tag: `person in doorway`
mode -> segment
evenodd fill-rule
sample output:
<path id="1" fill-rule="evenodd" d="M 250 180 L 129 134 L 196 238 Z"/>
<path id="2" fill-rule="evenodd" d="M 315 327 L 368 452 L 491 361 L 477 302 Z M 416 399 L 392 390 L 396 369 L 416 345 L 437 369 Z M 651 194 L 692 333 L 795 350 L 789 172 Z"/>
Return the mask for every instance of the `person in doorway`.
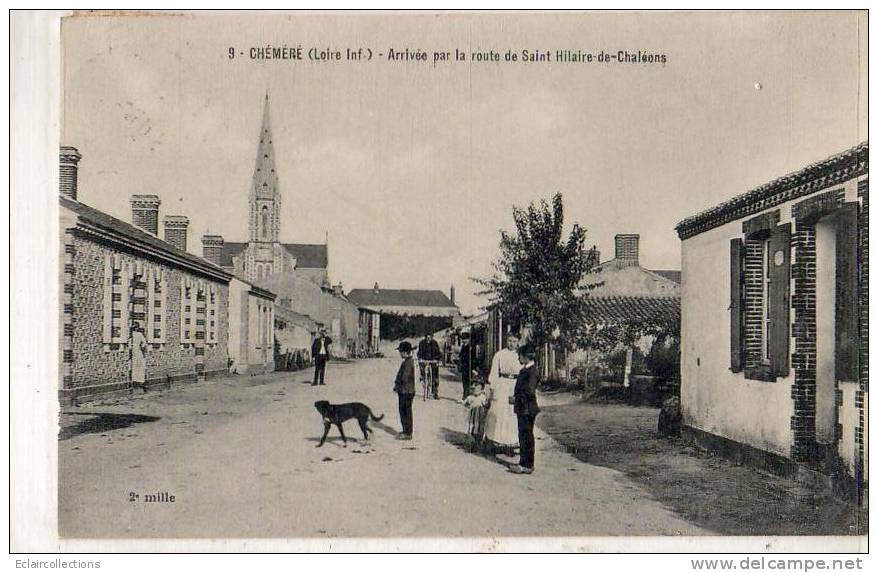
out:
<path id="1" fill-rule="evenodd" d="M 131 359 L 131 384 L 132 388 L 139 388 L 146 392 L 145 380 L 146 362 L 145 356 L 147 348 L 147 344 L 143 329 L 140 324 L 136 322 L 131 329 L 130 347 Z"/>
<path id="2" fill-rule="evenodd" d="M 510 400 L 517 418 L 518 436 L 520 447 L 520 459 L 518 465 L 510 466 L 510 472 L 518 474 L 529 474 L 534 472 L 534 464 L 535 444 L 533 430 L 536 417 L 539 412 L 536 395 L 539 376 L 535 363 L 535 351 L 529 344 L 519 349 L 519 361 L 523 365 L 517 376 L 513 395 Z"/>
<path id="3" fill-rule="evenodd" d="M 491 400 L 486 419 L 485 436 L 500 453 L 512 455 L 518 442 L 517 421 L 510 399 L 513 395 L 516 378 L 521 367 L 517 352 L 519 341 L 517 337 L 511 334 L 506 337 L 506 347 L 495 354 L 492 360 L 488 381 L 491 388 Z"/>
<path id="4" fill-rule="evenodd" d="M 411 440 L 413 433 L 413 420 L 412 407 L 415 394 L 415 368 L 412 356 L 412 345 L 407 341 L 401 341 L 397 348 L 402 359 L 394 384 L 394 390 L 398 395 L 400 421 L 402 429 L 396 438 L 402 440 Z"/>
<path id="5" fill-rule="evenodd" d="M 312 359 L 315 367 L 312 385 L 325 385 L 325 373 L 326 365 L 331 355 L 331 351 L 332 339 L 327 336 L 324 328 L 320 328 L 318 337 L 313 342 L 311 350 Z"/>
<path id="6" fill-rule="evenodd" d="M 439 398 L 439 378 L 438 380 L 439 365 L 442 355 L 438 342 L 434 340 L 432 334 L 427 334 L 421 341 L 418 346 L 417 356 L 421 371 L 421 376 L 425 378 L 426 368 L 430 368 L 432 376 L 432 384 L 429 390 L 434 400 Z"/>

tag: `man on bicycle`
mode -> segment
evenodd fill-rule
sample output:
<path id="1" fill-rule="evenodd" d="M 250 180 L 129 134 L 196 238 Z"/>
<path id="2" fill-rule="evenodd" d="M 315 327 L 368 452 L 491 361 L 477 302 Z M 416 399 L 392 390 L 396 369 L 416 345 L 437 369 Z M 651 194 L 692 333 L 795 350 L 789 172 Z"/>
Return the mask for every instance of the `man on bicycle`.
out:
<path id="1" fill-rule="evenodd" d="M 417 356 L 420 367 L 420 373 L 423 380 L 426 380 L 426 368 L 429 367 L 432 375 L 432 387 L 428 389 L 434 399 L 439 399 L 438 386 L 438 379 L 439 361 L 443 357 L 437 341 L 434 340 L 432 334 L 427 334 L 421 341 L 418 346 Z"/>

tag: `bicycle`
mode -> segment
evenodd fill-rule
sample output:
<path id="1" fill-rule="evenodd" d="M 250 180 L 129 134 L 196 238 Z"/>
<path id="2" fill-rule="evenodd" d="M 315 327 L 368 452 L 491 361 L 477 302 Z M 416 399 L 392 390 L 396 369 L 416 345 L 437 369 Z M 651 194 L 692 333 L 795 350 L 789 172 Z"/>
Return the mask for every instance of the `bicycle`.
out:
<path id="1" fill-rule="evenodd" d="M 429 395 L 432 391 L 434 379 L 433 376 L 433 365 L 439 362 L 435 360 L 424 360 L 420 361 L 423 370 L 422 381 L 422 387 L 423 401 L 427 401 Z"/>

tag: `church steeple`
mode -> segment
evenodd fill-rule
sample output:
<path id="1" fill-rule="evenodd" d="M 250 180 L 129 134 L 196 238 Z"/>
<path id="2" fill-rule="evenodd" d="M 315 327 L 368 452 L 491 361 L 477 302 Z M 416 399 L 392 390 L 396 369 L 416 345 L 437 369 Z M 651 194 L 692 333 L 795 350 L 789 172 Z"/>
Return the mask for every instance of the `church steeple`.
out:
<path id="1" fill-rule="evenodd" d="M 278 186 L 278 180 L 275 168 L 273 145 L 269 117 L 269 97 L 266 91 L 256 159 L 251 188 L 250 199 L 250 242 L 277 242 L 279 233 L 279 219 L 281 198 Z"/>

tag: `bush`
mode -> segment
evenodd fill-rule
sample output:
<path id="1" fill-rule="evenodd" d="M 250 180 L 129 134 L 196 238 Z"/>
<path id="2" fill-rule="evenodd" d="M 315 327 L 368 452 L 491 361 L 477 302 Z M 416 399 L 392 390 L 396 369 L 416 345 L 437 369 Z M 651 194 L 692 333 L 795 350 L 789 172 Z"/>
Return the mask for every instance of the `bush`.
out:
<path id="1" fill-rule="evenodd" d="M 664 337 L 659 337 L 653 344 L 648 355 L 645 358 L 645 365 L 649 372 L 665 385 L 674 384 L 679 379 L 680 371 L 680 346 L 678 340 L 672 338 L 669 344 Z"/>
<path id="2" fill-rule="evenodd" d="M 410 338 L 419 338 L 429 333 L 431 334 L 451 326 L 452 318 L 448 317 L 409 316 L 405 315 L 382 314 L 380 320 L 380 338 L 386 340 L 396 340 Z"/>

